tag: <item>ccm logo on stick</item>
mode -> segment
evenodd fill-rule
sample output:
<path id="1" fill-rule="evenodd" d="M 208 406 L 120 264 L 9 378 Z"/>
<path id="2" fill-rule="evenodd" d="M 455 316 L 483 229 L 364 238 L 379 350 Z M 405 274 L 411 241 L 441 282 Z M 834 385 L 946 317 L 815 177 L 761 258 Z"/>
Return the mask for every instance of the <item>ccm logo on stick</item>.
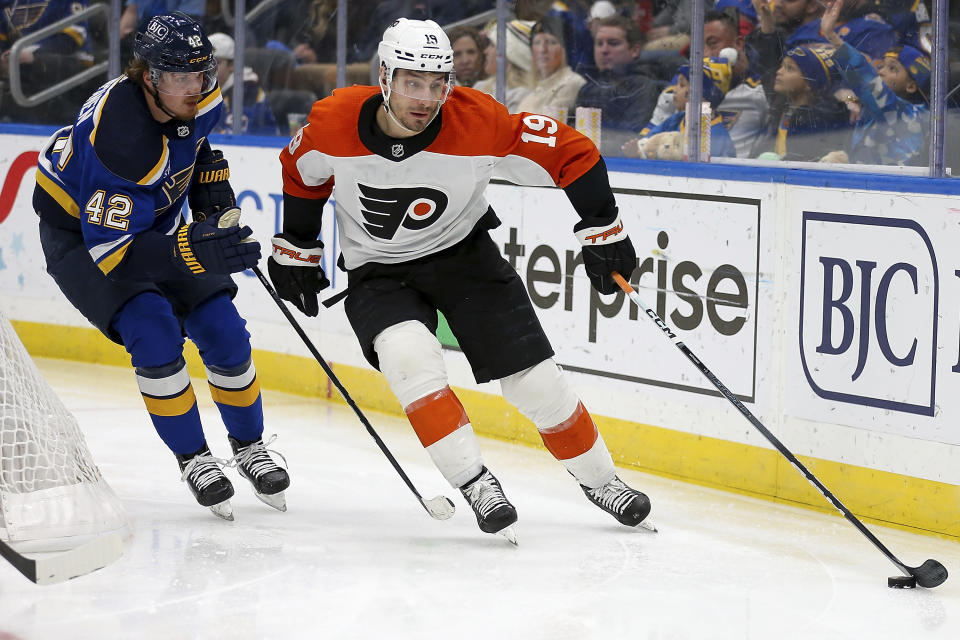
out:
<path id="1" fill-rule="evenodd" d="M 804 212 L 800 309 L 800 357 L 807 380 L 816 394 L 827 399 L 925 415 L 934 415 L 939 283 L 936 256 L 926 231 L 915 220 Z"/>

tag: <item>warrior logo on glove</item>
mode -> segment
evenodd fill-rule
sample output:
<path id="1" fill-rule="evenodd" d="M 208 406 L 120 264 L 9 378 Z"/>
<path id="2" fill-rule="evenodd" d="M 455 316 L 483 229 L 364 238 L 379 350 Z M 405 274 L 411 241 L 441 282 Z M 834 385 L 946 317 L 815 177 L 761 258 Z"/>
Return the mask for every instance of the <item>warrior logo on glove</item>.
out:
<path id="1" fill-rule="evenodd" d="M 357 183 L 358 188 L 362 194 L 359 198 L 362 208 L 361 212 L 365 220 L 364 227 L 371 236 L 388 240 L 394 238 L 400 227 L 416 231 L 426 228 L 438 220 L 447 208 L 448 198 L 446 194 L 436 189 L 424 187 L 387 187 L 383 188 Z"/>

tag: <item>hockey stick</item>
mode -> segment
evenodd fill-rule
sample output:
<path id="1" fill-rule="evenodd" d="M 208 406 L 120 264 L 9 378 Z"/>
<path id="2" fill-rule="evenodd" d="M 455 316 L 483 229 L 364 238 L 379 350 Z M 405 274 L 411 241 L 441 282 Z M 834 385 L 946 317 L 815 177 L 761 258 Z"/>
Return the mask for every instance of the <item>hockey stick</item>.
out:
<path id="1" fill-rule="evenodd" d="M 918 567 L 909 567 L 892 554 L 887 548 L 855 515 L 832 494 L 827 487 L 794 456 L 694 354 L 678 337 L 676 333 L 651 309 L 645 306 L 638 295 L 627 281 L 618 273 L 614 271 L 611 275 L 620 287 L 627 295 L 662 331 L 674 344 L 698 369 L 783 456 L 812 484 L 872 543 L 896 566 L 907 576 L 913 576 L 919 585 L 926 588 L 933 588 L 943 583 L 948 575 L 946 568 L 939 562 L 933 559 L 928 559 Z"/>
<path id="2" fill-rule="evenodd" d="M 453 516 L 455 509 L 454 504 L 446 496 L 437 496 L 427 500 L 419 492 L 342 384 L 329 365 L 320 354 L 280 297 L 258 267 L 254 265 L 253 271 L 296 332 L 305 344 L 344 399 L 351 408 L 411 491 L 421 503 L 431 517 L 438 520 L 446 520 Z"/>
<path id="3" fill-rule="evenodd" d="M 110 534 L 98 538 L 71 550 L 36 559 L 28 558 L 20 554 L 0 539 L 0 555 L 29 580 L 40 585 L 54 584 L 87 574 L 110 564 L 123 555 L 123 545 L 121 536 L 117 534 Z"/>

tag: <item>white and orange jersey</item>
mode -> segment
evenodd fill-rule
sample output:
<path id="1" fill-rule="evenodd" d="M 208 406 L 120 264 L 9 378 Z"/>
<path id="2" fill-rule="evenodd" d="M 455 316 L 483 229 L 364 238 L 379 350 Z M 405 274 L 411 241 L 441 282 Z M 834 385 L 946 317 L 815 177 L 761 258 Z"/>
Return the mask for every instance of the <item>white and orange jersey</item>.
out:
<path id="1" fill-rule="evenodd" d="M 527 113 L 511 114 L 490 96 L 466 87 L 456 87 L 433 122 L 421 133 L 406 139 L 387 138 L 375 123 L 375 115 L 383 100 L 377 87 L 354 87 L 335 91 L 333 95 L 314 104 L 307 123 L 281 152 L 284 193 L 297 198 L 325 201 L 336 187 L 337 219 L 345 267 L 350 270 L 368 262 L 397 263 L 419 258 L 452 246 L 467 236 L 489 208 L 483 192 L 494 176 L 521 185 L 566 187 L 598 165 L 601 155 L 590 140 L 573 129 L 545 116 Z"/>

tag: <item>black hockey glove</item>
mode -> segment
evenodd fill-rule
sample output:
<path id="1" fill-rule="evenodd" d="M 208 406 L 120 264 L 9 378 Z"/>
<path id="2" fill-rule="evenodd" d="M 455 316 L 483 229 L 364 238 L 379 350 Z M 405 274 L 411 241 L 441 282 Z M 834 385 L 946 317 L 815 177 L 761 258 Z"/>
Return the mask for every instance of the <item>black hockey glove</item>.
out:
<path id="1" fill-rule="evenodd" d="M 290 302 L 306 315 L 312 317 L 316 316 L 319 310 L 318 293 L 330 285 L 321 265 L 323 244 L 320 240 L 306 241 L 295 238 L 291 234 L 281 233 L 272 238 L 272 254 L 268 259 L 268 269 L 269 275 L 278 294 L 281 298 Z"/>
<path id="2" fill-rule="evenodd" d="M 174 262 L 182 269 L 191 274 L 202 277 L 208 274 L 228 274 L 242 271 L 256 265 L 261 257 L 260 244 L 249 236 L 253 233 L 249 226 L 239 227 L 240 208 L 232 208 L 208 217 L 203 221 L 183 224 L 176 232 L 174 246 Z"/>
<path id="3" fill-rule="evenodd" d="M 199 222 L 219 211 L 224 211 L 237 205 L 234 193 L 229 183 L 230 172 L 228 164 L 221 151 L 213 150 L 203 162 L 198 161 L 194 168 L 193 180 L 188 194 L 189 206 L 193 214 L 193 219 Z"/>
<path id="4" fill-rule="evenodd" d="M 620 289 L 610 275 L 611 271 L 617 271 L 628 281 L 636 266 L 637 260 L 635 250 L 625 230 L 619 215 L 614 220 L 593 218 L 583 219 L 574 226 L 574 232 L 582 247 L 582 254 L 584 267 L 593 287 L 601 294 L 612 294 Z"/>

